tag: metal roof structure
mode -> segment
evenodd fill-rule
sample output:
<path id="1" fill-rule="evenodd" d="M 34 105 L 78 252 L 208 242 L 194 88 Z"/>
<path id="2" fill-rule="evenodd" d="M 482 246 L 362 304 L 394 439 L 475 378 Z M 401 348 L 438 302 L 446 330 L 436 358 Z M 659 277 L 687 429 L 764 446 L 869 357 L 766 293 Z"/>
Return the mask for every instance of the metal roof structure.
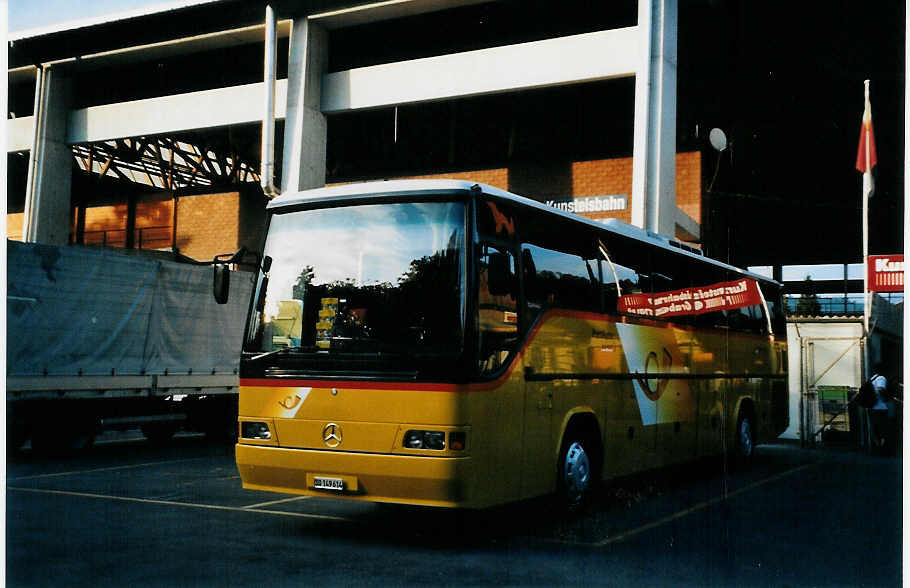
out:
<path id="1" fill-rule="evenodd" d="M 171 191 L 189 187 L 222 187 L 236 184 L 252 182 L 259 183 L 259 167 L 242 160 L 238 154 L 225 155 L 198 144 L 189 143 L 173 137 L 141 137 L 111 140 L 97 143 L 73 145 L 72 149 L 79 169 L 102 177 L 109 175 L 126 181 Z"/>

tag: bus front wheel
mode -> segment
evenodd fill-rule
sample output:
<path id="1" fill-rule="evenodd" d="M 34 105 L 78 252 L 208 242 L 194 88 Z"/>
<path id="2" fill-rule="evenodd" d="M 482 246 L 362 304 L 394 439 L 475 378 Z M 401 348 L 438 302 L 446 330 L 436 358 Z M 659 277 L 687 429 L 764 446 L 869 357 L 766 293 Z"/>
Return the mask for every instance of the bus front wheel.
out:
<path id="1" fill-rule="evenodd" d="M 568 511 L 573 513 L 580 511 L 593 489 L 595 480 L 592 464 L 590 443 L 581 437 L 569 436 L 564 440 L 558 466 L 558 493 L 561 502 Z"/>

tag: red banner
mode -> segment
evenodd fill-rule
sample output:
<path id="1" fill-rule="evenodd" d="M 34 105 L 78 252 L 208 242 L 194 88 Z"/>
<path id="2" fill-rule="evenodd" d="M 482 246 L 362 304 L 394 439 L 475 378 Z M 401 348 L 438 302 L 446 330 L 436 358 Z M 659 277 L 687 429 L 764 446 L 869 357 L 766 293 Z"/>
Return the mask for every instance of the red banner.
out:
<path id="1" fill-rule="evenodd" d="M 645 293 L 633 294 L 621 296 L 618 303 L 618 312 L 660 318 L 688 315 L 695 315 L 723 310 L 731 310 L 761 304 L 761 297 L 757 283 L 749 278 L 701 287 L 695 287 L 651 294 Z"/>
<path id="2" fill-rule="evenodd" d="M 904 288 L 904 270 L 903 253 L 894 255 L 869 255 L 867 266 L 868 290 L 872 292 L 902 292 Z"/>

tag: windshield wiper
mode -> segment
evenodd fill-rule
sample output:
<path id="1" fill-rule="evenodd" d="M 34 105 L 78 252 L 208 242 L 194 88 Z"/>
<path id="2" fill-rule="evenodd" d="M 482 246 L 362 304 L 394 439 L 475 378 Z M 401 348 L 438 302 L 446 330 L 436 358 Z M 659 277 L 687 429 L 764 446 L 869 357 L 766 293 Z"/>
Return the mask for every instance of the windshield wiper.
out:
<path id="1" fill-rule="evenodd" d="M 305 348 L 300 346 L 292 346 L 266 352 L 256 355 L 247 359 L 247 361 L 255 362 L 270 356 L 288 352 L 299 352 L 304 351 Z"/>

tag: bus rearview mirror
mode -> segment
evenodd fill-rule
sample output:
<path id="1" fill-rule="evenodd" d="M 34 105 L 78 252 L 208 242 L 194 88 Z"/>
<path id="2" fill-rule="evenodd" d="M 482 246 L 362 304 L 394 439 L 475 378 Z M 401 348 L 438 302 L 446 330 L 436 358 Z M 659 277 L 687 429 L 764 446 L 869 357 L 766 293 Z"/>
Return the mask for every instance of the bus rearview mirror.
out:
<path id="1" fill-rule="evenodd" d="M 214 271 L 213 280 L 213 294 L 215 299 L 218 304 L 224 304 L 228 303 L 230 283 L 230 271 L 226 264 L 213 264 Z"/>

